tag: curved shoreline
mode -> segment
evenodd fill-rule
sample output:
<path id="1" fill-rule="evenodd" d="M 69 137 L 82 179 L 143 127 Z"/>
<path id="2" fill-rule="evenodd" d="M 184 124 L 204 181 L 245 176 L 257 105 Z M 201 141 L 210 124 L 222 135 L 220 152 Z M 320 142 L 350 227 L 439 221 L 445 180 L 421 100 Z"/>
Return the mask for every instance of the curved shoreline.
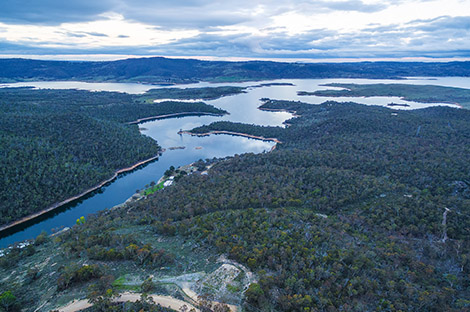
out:
<path id="1" fill-rule="evenodd" d="M 6 225 L 0 227 L 0 234 L 5 231 L 14 227 L 21 225 L 21 224 L 35 219 L 43 215 L 59 208 L 71 202 L 79 199 L 101 188 L 107 184 L 115 180 L 120 174 L 132 171 L 138 167 L 158 159 L 159 155 L 157 155 L 147 159 L 139 162 L 129 167 L 120 169 L 115 172 L 112 177 L 100 183 L 93 187 L 86 190 L 79 194 L 57 203 L 56 203 L 49 207 L 38 212 L 29 215 Z"/>
<path id="2" fill-rule="evenodd" d="M 79 194 L 52 205 L 47 208 L 26 216 L 22 218 L 0 227 L 0 235 L 6 231 L 22 224 L 33 220 L 39 217 L 85 196 L 101 188 L 107 184 L 115 180 L 119 175 L 133 170 L 138 167 L 158 159 L 159 155 L 155 156 L 139 162 L 127 168 L 118 169 L 110 178 L 86 190 Z M 137 124 L 146 121 L 162 119 L 183 116 L 198 116 L 202 115 L 215 116 L 222 116 L 225 114 L 219 114 L 204 112 L 184 112 L 180 113 L 177 113 L 153 116 L 139 119 L 135 121 L 129 122 L 126 124 Z M 273 142 L 282 144 L 282 142 L 275 138 L 264 138 L 264 137 L 229 131 L 212 131 L 208 133 L 200 134 L 192 133 L 188 131 L 179 131 L 178 134 L 186 133 L 195 136 L 207 136 L 211 134 L 222 134 L 233 135 Z M 165 149 L 161 149 L 159 154 L 166 151 Z M 275 149 L 277 145 L 274 145 L 271 151 Z"/>
<path id="3" fill-rule="evenodd" d="M 188 134 L 194 136 L 208 136 L 212 134 L 223 134 L 239 136 L 266 141 L 271 141 L 277 143 L 282 144 L 282 142 L 275 138 L 266 138 L 261 136 L 257 136 L 243 133 L 236 132 L 223 130 L 214 130 L 204 133 L 195 133 L 188 131 L 179 131 L 178 134 Z"/>
<path id="4" fill-rule="evenodd" d="M 299 114 L 298 116 L 297 111 L 293 110 L 283 109 L 265 108 L 261 106 L 257 108 L 262 111 L 277 112 L 286 112 L 292 114 L 293 118 L 297 118 L 302 116 L 300 115 Z"/>
<path id="5" fill-rule="evenodd" d="M 0 227 L 0 235 L 6 231 L 22 224 L 33 220 L 41 216 L 59 208 L 71 202 L 79 199 L 101 188 L 107 184 L 115 180 L 120 174 L 132 171 L 138 167 L 158 159 L 159 155 L 155 156 L 139 162 L 127 168 L 118 169 L 111 177 L 88 189 L 79 194 L 52 205 L 47 208 L 26 216 L 22 218 Z M 222 116 L 225 114 L 220 114 L 205 112 L 183 112 L 179 113 L 175 113 L 148 117 L 139 119 L 135 121 L 129 122 L 126 124 L 137 124 L 146 121 L 162 119 L 183 116 L 198 116 L 202 115 L 215 116 Z M 165 149 L 161 149 L 160 152 L 165 152 Z"/>
<path id="6" fill-rule="evenodd" d="M 224 114 L 225 113 L 216 114 L 218 113 L 200 112 L 182 112 L 180 113 L 176 113 L 161 115 L 159 115 L 138 119 L 134 121 L 129 122 L 126 124 L 136 124 L 147 121 L 162 119 L 175 117 L 182 116 L 223 116 Z"/>

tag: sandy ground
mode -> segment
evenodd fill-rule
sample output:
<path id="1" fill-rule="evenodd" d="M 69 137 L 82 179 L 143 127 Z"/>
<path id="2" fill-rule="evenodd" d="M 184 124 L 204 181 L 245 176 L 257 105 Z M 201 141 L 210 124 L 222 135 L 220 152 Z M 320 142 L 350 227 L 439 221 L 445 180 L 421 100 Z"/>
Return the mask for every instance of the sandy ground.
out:
<path id="1" fill-rule="evenodd" d="M 183 287 L 182 289 L 184 293 L 190 297 L 190 298 L 196 302 L 198 301 L 198 297 L 197 293 L 196 293 L 188 287 Z M 226 304 L 230 309 L 231 312 L 236 312 L 238 311 L 238 307 L 234 305 Z M 216 301 L 212 301 L 213 306 L 214 305 L 220 303 Z"/>
<path id="2" fill-rule="evenodd" d="M 172 309 L 179 311 L 180 308 L 185 305 L 187 306 L 189 310 L 194 308 L 197 312 L 201 311 L 189 303 L 168 296 L 148 295 L 153 299 L 155 303 L 159 304 L 165 307 L 169 307 Z M 59 308 L 58 310 L 61 312 L 74 312 L 82 310 L 87 308 L 91 306 L 87 299 L 72 302 L 65 306 Z M 133 302 L 140 299 L 140 293 L 132 293 L 126 292 L 121 294 L 119 298 L 114 299 L 115 302 L 125 302 L 129 301 Z"/>

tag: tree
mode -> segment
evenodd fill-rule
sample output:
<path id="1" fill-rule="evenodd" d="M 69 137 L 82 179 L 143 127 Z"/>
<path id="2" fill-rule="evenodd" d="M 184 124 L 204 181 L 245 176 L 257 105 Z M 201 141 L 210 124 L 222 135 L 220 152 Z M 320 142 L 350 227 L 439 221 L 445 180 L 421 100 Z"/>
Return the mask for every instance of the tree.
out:
<path id="1" fill-rule="evenodd" d="M 0 296 L 0 307 L 1 307 L 3 311 L 14 311 L 16 303 L 16 298 L 11 291 L 4 291 Z"/>
<path id="2" fill-rule="evenodd" d="M 155 287 L 155 285 L 150 277 L 143 282 L 141 286 L 142 292 L 147 293 L 152 292 Z"/>

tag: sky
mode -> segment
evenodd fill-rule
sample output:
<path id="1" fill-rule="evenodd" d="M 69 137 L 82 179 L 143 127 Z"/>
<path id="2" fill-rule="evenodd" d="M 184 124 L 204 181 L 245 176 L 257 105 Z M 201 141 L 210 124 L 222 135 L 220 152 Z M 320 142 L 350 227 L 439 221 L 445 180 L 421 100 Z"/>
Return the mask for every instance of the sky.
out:
<path id="1" fill-rule="evenodd" d="M 179 0 L 0 0 L 0 57 L 23 56 L 34 58 L 65 59 L 114 59 L 126 57 L 146 56 L 194 57 L 204 59 L 278 59 L 291 60 L 398 59 L 411 60 L 420 59 L 470 59 L 470 0 L 354 0 L 314 1 L 292 0 L 241 0 L 235 1 Z"/>

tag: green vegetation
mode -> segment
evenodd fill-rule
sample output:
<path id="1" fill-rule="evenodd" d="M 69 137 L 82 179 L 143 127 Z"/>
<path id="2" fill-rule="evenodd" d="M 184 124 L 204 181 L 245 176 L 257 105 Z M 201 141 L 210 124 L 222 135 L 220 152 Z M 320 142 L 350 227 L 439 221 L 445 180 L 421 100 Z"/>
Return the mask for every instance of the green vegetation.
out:
<path id="1" fill-rule="evenodd" d="M 221 87 L 215 87 L 193 88 L 183 88 L 185 89 L 177 88 L 153 89 L 149 90 L 144 94 L 143 98 L 151 100 L 156 99 L 174 99 L 187 100 L 192 99 L 211 100 L 219 98 L 225 96 L 233 95 L 245 92 L 243 87 L 223 86 Z"/>
<path id="2" fill-rule="evenodd" d="M 392 114 L 389 109 L 346 103 L 328 102 L 319 106 L 307 105 L 299 102 L 267 101 L 263 108 L 295 110 L 302 117 L 289 120 L 290 125 L 278 138 L 284 142 L 274 152 L 258 155 L 248 154 L 227 159 L 214 165 L 207 176 L 192 175 L 182 179 L 173 186 L 134 204 L 131 214 L 138 220 L 145 218 L 156 225 L 158 233 L 165 235 L 181 235 L 213 248 L 248 266 L 259 275 L 259 283 L 252 285 L 246 294 L 245 309 L 255 311 L 269 309 L 284 311 L 313 310 L 436 310 L 459 311 L 467 308 L 470 244 L 469 191 L 468 174 L 470 168 L 465 156 L 469 153 L 470 112 L 443 107 Z M 449 207 L 446 226 L 442 225 L 444 207 Z M 263 127 L 258 127 L 256 134 L 263 134 Z M 443 242 L 444 230 L 450 238 Z"/>
<path id="3" fill-rule="evenodd" d="M 58 278 L 57 283 L 58 290 L 64 290 L 68 288 L 77 283 L 81 283 L 86 282 L 90 280 L 99 278 L 104 275 L 102 271 L 98 265 L 84 265 L 82 266 L 74 265 L 64 267 L 63 271 Z"/>
<path id="4" fill-rule="evenodd" d="M 465 108 L 470 109 L 470 89 L 429 85 L 392 84 L 354 84 L 332 83 L 324 86 L 345 88 L 347 90 L 321 90 L 313 92 L 309 92 L 301 91 L 297 93 L 300 95 L 312 95 L 328 97 L 354 97 L 391 96 L 400 97 L 405 100 L 423 103 L 445 103 L 458 104 Z"/>
<path id="5" fill-rule="evenodd" d="M 147 196 L 156 192 L 164 188 L 164 182 L 161 182 L 157 184 L 153 186 L 152 186 L 149 188 L 144 190 L 143 193 L 144 196 Z"/>
<path id="6" fill-rule="evenodd" d="M 470 152 L 470 111 L 441 107 L 393 113 L 387 108 L 345 103 L 327 102 L 321 105 L 310 105 L 299 102 L 266 100 L 262 108 L 296 111 L 300 117 L 289 120 L 290 127 L 277 129 L 226 123 L 216 125 L 220 129 L 239 129 L 250 134 L 270 136 L 274 130 L 282 143 L 271 153 L 238 155 L 221 160 L 208 161 L 212 166 L 207 175 L 196 174 L 184 175 L 173 185 L 124 207 L 104 211 L 57 237 L 55 242 L 47 242 L 29 251 L 12 249 L 3 260 L 2 276 L 9 276 L 12 269 L 25 273 L 29 257 L 39 257 L 38 253 L 51 255 L 66 268 L 66 261 L 100 265 L 104 276 L 118 271 L 120 277 L 125 263 L 126 270 L 153 272 L 162 267 L 169 270 L 196 272 L 197 263 L 214 263 L 214 258 L 204 256 L 223 253 L 246 266 L 257 275 L 257 282 L 250 285 L 245 293 L 243 309 L 249 311 L 468 311 L 470 292 L 470 166 L 467 156 Z M 20 305 L 38 303 L 40 294 L 36 287 L 46 277 L 13 285 L 8 277 L 1 286 L 11 291 Z M 100 284 L 95 280 L 78 283 L 58 294 L 63 296 L 84 284 Z M 183 245 L 164 245 L 165 240 Z M 201 161 L 196 167 L 205 167 Z M 228 286 L 228 291 L 238 289 Z"/>
<path id="7" fill-rule="evenodd" d="M 256 136 L 261 136 L 267 138 L 276 138 L 280 136 L 284 129 L 280 127 L 258 126 L 251 125 L 240 123 L 236 123 L 224 121 L 219 122 L 214 122 L 208 125 L 204 125 L 190 130 L 191 133 L 198 134 L 202 134 L 209 133 L 213 131 L 227 131 L 248 134 Z"/>
<path id="8" fill-rule="evenodd" d="M 214 269 L 217 256 L 210 251 L 196 244 L 174 236 L 170 237 L 156 236 L 154 226 L 147 224 L 143 220 L 141 225 L 134 226 L 124 222 L 125 218 L 116 222 L 116 228 L 112 231 L 107 223 L 102 234 L 94 225 L 92 231 L 79 234 L 75 229 L 87 227 L 92 217 L 85 225 L 74 226 L 74 230 L 56 236 L 37 246 L 30 245 L 25 248 L 13 248 L 4 256 L 0 257 L 0 289 L 15 297 L 15 308 L 11 311 L 33 311 L 44 303 L 43 310 L 49 311 L 66 304 L 72 300 L 87 297 L 96 301 L 95 308 L 100 306 L 103 300 L 110 304 L 107 299 L 113 298 L 118 292 L 129 291 L 156 293 L 182 299 L 181 289 L 173 283 L 160 283 L 155 280 L 181 275 L 189 271 L 210 271 Z M 119 307 L 133 305 L 129 303 L 118 303 Z M 149 275 L 154 276 L 154 283 L 149 282 Z M 66 233 L 74 234 L 74 238 Z M 101 222 L 96 220 L 91 222 Z"/>
<path id="9" fill-rule="evenodd" d="M 204 103 L 167 102 L 155 104 L 145 104 L 143 97 L 113 92 L 93 92 L 74 90 L 35 90 L 28 88 L 0 88 L 0 225 L 6 224 L 32 213 L 39 211 L 68 198 L 77 195 L 111 177 L 116 170 L 128 167 L 140 161 L 151 158 L 159 153 L 160 148 L 154 140 L 139 133 L 137 126 L 124 124 L 140 118 L 181 112 L 222 114 L 226 112 Z"/>
<path id="10" fill-rule="evenodd" d="M 78 225 L 85 224 L 85 217 L 83 216 L 81 217 L 76 220 L 76 224 Z"/>

